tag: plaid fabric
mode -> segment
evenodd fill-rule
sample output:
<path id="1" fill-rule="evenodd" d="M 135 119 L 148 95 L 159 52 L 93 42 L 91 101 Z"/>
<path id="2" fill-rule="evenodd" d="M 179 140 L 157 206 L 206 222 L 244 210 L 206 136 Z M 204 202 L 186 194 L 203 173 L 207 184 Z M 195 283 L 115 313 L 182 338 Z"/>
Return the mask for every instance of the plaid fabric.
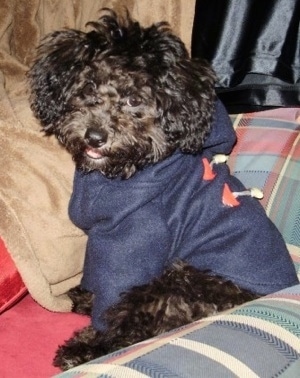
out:
<path id="1" fill-rule="evenodd" d="M 229 313 L 199 321 L 177 330 L 85 364 L 56 376 L 60 378 L 75 378 L 86 377 L 117 378 L 168 377 L 211 377 L 249 377 L 299 377 L 300 365 L 300 285 L 288 289 L 252 302 L 242 306 Z"/>
<path id="2" fill-rule="evenodd" d="M 238 177 L 247 187 L 258 187 L 264 191 L 264 197 L 262 203 L 268 215 L 276 225 L 284 237 L 300 278 L 300 131 L 300 123 L 295 120 L 300 116 L 300 108 L 296 109 L 278 109 L 269 111 L 232 116 L 232 120 L 237 133 L 238 141 L 229 159 L 229 164 L 234 175 Z"/>

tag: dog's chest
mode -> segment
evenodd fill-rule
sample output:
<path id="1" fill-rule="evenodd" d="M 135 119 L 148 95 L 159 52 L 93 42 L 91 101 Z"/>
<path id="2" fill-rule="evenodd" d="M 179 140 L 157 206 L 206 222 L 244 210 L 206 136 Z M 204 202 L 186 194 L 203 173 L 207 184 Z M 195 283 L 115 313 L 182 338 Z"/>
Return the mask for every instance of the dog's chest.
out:
<path id="1" fill-rule="evenodd" d="M 127 180 L 115 180 L 107 179 L 97 172 L 86 174 L 78 171 L 75 176 L 73 193 L 71 199 L 69 209 L 71 220 L 79 227 L 89 233 L 93 229 L 97 228 L 97 233 L 107 233 L 126 223 L 121 229 L 126 229 L 128 233 L 146 233 L 151 234 L 151 224 L 160 224 L 160 228 L 169 234 L 173 250 L 179 246 L 183 238 L 190 238 L 189 234 L 194 235 L 198 234 L 207 227 L 211 227 L 211 222 L 225 210 L 221 201 L 222 191 L 222 177 L 215 179 L 213 185 L 203 179 L 204 172 L 202 156 L 176 155 L 168 160 L 154 166 Z"/>
<path id="2" fill-rule="evenodd" d="M 164 217 L 167 224 L 171 213 L 181 213 L 180 207 L 186 208 L 190 200 L 194 201 L 195 192 L 201 189 L 202 181 L 202 167 L 200 157 L 189 156 L 178 154 L 152 167 L 146 169 L 128 180 L 114 179 L 108 179 L 97 172 L 85 173 L 77 171 L 75 177 L 73 191 L 69 207 L 69 213 L 72 221 L 79 227 L 87 231 L 91 229 L 97 225 L 98 230 L 106 232 L 126 220 L 135 213 L 148 212 L 148 217 Z M 185 210 L 179 217 L 184 217 Z"/>

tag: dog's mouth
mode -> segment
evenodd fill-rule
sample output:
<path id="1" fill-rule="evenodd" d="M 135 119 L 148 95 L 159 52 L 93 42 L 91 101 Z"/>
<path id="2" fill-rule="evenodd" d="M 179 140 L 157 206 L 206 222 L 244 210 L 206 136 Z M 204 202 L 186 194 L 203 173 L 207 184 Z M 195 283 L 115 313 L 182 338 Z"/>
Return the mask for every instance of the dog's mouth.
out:
<path id="1" fill-rule="evenodd" d="M 85 154 L 90 158 L 95 159 L 102 159 L 104 156 L 100 149 L 88 146 L 85 150 Z"/>

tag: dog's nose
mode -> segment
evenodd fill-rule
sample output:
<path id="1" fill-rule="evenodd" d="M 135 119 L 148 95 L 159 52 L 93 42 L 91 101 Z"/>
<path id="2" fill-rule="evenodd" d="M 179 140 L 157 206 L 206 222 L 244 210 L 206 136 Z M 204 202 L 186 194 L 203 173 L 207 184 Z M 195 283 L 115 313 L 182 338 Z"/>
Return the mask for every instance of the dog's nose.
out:
<path id="1" fill-rule="evenodd" d="M 93 128 L 88 128 L 85 134 L 85 139 L 88 144 L 89 145 L 96 148 L 101 146 L 106 143 L 108 135 L 106 131 Z"/>

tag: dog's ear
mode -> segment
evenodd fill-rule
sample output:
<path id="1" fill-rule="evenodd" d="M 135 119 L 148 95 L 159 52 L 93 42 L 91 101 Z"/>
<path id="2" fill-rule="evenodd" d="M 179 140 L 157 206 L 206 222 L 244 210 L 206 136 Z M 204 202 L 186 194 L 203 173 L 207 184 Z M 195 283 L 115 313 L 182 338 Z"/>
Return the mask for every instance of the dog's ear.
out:
<path id="1" fill-rule="evenodd" d="M 35 60 L 31 68 L 27 74 L 29 81 L 31 107 L 35 115 L 40 121 L 47 134 L 55 133 L 55 129 L 63 118 L 64 114 L 68 112 L 68 100 L 72 94 L 70 89 L 79 78 L 80 74 L 83 70 L 92 60 L 94 56 L 116 46 L 123 38 L 126 28 L 133 24 L 128 14 L 121 20 L 122 29 L 120 25 L 116 14 L 111 10 L 103 8 L 102 15 L 98 21 L 87 23 L 87 26 L 91 26 L 95 29 L 86 33 L 78 30 L 68 29 L 53 32 L 45 37 L 38 48 Z"/>
<path id="2" fill-rule="evenodd" d="M 42 41 L 37 50 L 37 54 L 34 62 L 27 74 L 29 81 L 31 107 L 35 115 L 40 121 L 45 131 L 49 134 L 54 133 L 56 126 L 63 116 L 68 110 L 68 99 L 72 94 L 70 90 L 86 65 L 90 62 L 94 55 L 102 52 L 107 48 L 108 42 L 105 34 L 95 31 L 91 31 L 87 33 L 76 30 L 68 29 L 54 32 L 46 36 Z"/>
<path id="3" fill-rule="evenodd" d="M 172 149 L 178 148 L 185 153 L 196 153 L 201 151 L 204 141 L 210 130 L 216 97 L 215 92 L 216 76 L 208 63 L 202 60 L 191 60 L 187 50 L 180 38 L 173 34 L 167 22 L 161 22 L 142 30 L 139 50 L 135 48 L 137 56 L 136 62 L 143 62 L 145 70 L 151 79 L 151 87 L 156 96 L 159 114 L 158 123 L 163 129 L 167 137 L 169 145 Z"/>
<path id="4" fill-rule="evenodd" d="M 55 126 L 65 111 L 68 89 L 73 83 L 77 71 L 78 73 L 78 65 L 81 65 L 81 61 L 88 52 L 84 45 L 86 38 L 86 34 L 73 30 L 63 30 L 54 32 L 46 36 L 37 50 L 37 55 L 33 65 L 27 74 L 29 80 L 30 92 L 30 99 L 31 107 L 35 115 L 40 121 L 46 132 L 50 134 L 54 131 Z"/>
<path id="5" fill-rule="evenodd" d="M 210 131 L 215 104 L 216 97 L 214 88 L 215 84 L 215 74 L 207 63 L 200 61 L 192 61 L 188 59 L 184 59 L 170 66 L 168 71 L 160 78 L 160 89 L 157 93 L 157 104 L 159 112 L 159 122 L 165 133 L 169 143 L 174 149 L 178 148 L 184 153 L 197 153 L 202 150 L 204 141 Z"/>

